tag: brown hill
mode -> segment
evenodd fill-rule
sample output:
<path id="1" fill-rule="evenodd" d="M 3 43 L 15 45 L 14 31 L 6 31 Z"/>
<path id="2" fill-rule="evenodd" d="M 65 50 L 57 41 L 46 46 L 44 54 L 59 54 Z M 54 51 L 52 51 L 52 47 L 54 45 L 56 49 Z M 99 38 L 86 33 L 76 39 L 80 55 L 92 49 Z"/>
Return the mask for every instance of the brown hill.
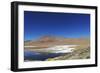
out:
<path id="1" fill-rule="evenodd" d="M 40 39 L 36 41 L 41 42 L 56 42 L 60 40 L 61 39 L 59 39 L 56 37 L 45 35 L 47 36 L 45 36 L 40 37 Z"/>
<path id="2" fill-rule="evenodd" d="M 70 45 L 68 44 L 75 45 L 73 44 L 78 45 L 89 45 L 89 41 L 90 43 L 89 38 L 65 38 L 61 37 L 49 36 L 44 36 L 40 37 L 38 40 L 32 41 L 34 40 L 29 41 L 25 41 L 24 45 L 27 46 L 33 46 L 44 47 L 48 47 L 56 45 Z"/>

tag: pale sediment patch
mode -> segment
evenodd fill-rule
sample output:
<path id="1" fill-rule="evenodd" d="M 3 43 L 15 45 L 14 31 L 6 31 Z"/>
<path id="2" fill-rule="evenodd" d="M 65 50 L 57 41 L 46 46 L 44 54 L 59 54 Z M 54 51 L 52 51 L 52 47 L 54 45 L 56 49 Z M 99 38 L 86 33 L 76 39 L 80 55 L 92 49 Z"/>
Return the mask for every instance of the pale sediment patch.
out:
<path id="1" fill-rule="evenodd" d="M 26 50 L 30 50 L 33 51 L 38 52 L 51 53 L 69 53 L 74 51 L 72 50 L 76 49 L 74 47 L 78 45 L 58 45 L 60 46 L 56 45 L 54 46 L 42 49 L 28 49 Z M 29 47 L 33 48 L 32 47 L 35 48 L 37 46 L 32 46 L 28 47 L 30 46 L 25 47 L 27 46 L 24 47 L 27 48 L 31 48 Z"/>

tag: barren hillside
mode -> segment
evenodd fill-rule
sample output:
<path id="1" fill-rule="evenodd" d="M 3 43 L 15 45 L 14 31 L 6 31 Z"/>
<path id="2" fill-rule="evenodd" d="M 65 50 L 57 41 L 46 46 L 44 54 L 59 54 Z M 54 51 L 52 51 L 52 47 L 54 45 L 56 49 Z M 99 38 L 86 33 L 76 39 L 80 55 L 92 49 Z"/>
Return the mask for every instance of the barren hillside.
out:
<path id="1" fill-rule="evenodd" d="M 45 48 L 50 47 L 56 45 L 71 45 L 69 44 L 73 45 L 71 44 L 75 45 L 73 44 L 78 45 L 88 46 L 90 42 L 89 39 L 90 38 L 64 38 L 60 37 L 46 36 L 42 36 L 44 37 L 40 37 L 38 40 L 32 41 L 34 40 L 29 41 L 25 41 L 24 45 L 27 46 L 35 46 L 39 47 L 43 48 L 41 47 Z"/>

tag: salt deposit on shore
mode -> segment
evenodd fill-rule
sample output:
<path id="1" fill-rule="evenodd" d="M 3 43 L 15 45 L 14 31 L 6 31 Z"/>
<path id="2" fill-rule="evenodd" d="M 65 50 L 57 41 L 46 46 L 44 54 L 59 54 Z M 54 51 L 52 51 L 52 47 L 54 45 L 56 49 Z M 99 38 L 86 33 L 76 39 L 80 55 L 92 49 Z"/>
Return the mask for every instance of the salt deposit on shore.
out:
<path id="1" fill-rule="evenodd" d="M 55 46 L 43 49 L 29 49 L 29 50 L 37 52 L 41 52 L 52 53 L 69 53 L 74 52 L 72 51 L 76 48 L 71 48 L 76 46 L 78 45 L 60 45 L 58 46 L 59 45 Z M 34 46 L 29 46 L 26 48 L 31 47 L 36 47 Z"/>

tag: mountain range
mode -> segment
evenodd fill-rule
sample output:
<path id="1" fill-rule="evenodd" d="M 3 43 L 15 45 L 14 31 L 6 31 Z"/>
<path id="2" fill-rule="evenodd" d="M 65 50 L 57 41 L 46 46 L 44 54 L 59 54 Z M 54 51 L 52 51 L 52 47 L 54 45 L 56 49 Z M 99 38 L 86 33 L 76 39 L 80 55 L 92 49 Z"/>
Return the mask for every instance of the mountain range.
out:
<path id="1" fill-rule="evenodd" d="M 73 44 L 78 45 L 89 45 L 90 41 L 89 38 L 69 38 L 59 37 L 51 36 L 45 35 L 47 36 L 41 36 L 39 39 L 35 40 L 24 41 L 24 45 L 27 46 L 33 46 L 44 47 L 48 47 L 56 45 L 73 45 L 71 44 L 75 45 Z"/>

